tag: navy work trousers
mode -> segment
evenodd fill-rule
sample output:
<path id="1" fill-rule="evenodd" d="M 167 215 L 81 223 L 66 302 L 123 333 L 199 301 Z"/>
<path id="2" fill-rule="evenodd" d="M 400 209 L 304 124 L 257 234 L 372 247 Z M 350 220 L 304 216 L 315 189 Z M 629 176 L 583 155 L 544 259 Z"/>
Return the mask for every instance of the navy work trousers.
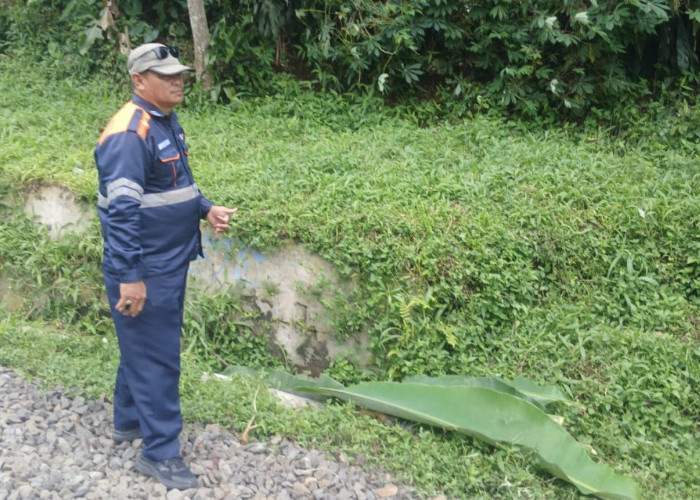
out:
<path id="1" fill-rule="evenodd" d="M 180 456 L 178 436 L 182 428 L 182 419 L 179 394 L 180 356 L 180 340 L 183 317 L 185 289 L 188 265 L 169 274 L 145 279 L 147 297 L 143 311 L 134 318 L 123 315 L 114 308 L 120 297 L 119 282 L 116 277 L 107 272 L 103 274 L 110 307 L 116 330 L 121 356 L 116 378 L 114 397 L 114 429 L 127 430 L 140 427 L 143 439 L 143 455 L 147 458 L 158 461 Z"/>

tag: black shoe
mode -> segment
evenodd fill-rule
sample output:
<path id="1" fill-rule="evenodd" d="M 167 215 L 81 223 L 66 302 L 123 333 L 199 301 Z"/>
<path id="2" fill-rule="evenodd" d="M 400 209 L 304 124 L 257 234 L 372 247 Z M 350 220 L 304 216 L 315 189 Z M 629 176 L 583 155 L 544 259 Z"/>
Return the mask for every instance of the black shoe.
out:
<path id="1" fill-rule="evenodd" d="M 184 463 L 180 457 L 173 458 L 161 461 L 154 461 L 147 458 L 140 454 L 136 459 L 135 466 L 136 470 L 145 474 L 151 476 L 169 488 L 184 490 L 197 487 L 197 478 Z"/>
<path id="2" fill-rule="evenodd" d="M 114 429 L 113 436 L 113 441 L 118 444 L 122 442 L 128 441 L 132 441 L 142 437 L 141 431 L 139 427 L 127 430 L 122 430 Z"/>

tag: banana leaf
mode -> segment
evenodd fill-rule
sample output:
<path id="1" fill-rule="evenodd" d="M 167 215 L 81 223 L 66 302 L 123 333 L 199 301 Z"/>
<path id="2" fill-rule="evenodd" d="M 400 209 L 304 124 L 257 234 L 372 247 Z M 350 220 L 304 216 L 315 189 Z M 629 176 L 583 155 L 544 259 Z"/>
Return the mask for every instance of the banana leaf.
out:
<path id="1" fill-rule="evenodd" d="M 430 385 L 455 385 L 485 388 L 508 394 L 530 402 L 544 411 L 550 404 L 558 402 L 569 404 L 574 404 L 564 396 L 560 389 L 554 386 L 542 386 L 524 378 L 516 378 L 512 380 L 506 380 L 494 377 L 471 377 L 459 375 L 448 375 L 436 377 L 430 377 L 423 375 L 415 375 L 403 380 L 407 383 L 422 383 Z"/>
<path id="2" fill-rule="evenodd" d="M 264 378 L 281 390 L 335 397 L 355 403 L 366 408 L 409 420 L 463 433 L 492 444 L 503 443 L 520 446 L 533 452 L 542 468 L 577 487 L 582 493 L 595 495 L 601 498 L 635 500 L 641 498 L 640 490 L 634 481 L 618 474 L 606 464 L 594 462 L 579 443 L 562 427 L 556 423 L 536 405 L 516 395 L 486 387 L 455 384 L 456 380 L 447 379 L 448 384 L 439 384 L 437 380 L 393 382 L 368 382 L 346 387 L 327 377 L 323 380 L 309 380 L 278 371 L 264 373 Z M 532 393 L 534 384 L 530 382 L 519 386 Z"/>
<path id="3" fill-rule="evenodd" d="M 309 379 L 293 375 L 279 368 L 271 369 L 259 369 L 234 365 L 231 365 L 222 372 L 223 375 L 242 375 L 260 379 L 271 388 L 308 398 L 320 401 L 330 398 L 330 395 L 318 394 L 313 394 L 296 388 L 313 386 L 324 387 L 330 388 L 344 389 L 343 385 L 335 380 L 323 374 L 316 379 Z"/>

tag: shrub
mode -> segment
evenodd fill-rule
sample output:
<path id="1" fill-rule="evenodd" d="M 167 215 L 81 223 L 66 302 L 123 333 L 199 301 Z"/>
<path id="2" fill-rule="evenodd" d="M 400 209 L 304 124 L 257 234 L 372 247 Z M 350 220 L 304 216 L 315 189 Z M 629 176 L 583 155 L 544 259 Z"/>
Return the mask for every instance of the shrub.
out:
<path id="1" fill-rule="evenodd" d="M 212 37 L 207 64 L 215 83 L 211 97 L 217 101 L 230 101 L 239 96 L 274 93 L 277 73 L 286 72 L 313 83 L 318 90 L 383 96 L 392 102 L 426 96 L 438 103 L 432 110 L 459 114 L 496 108 L 502 113 L 532 118 L 559 117 L 577 120 L 610 107 L 628 109 L 644 100 L 665 95 L 685 99 L 698 83 L 698 31 L 700 11 L 693 2 L 672 0 L 570 0 L 562 1 L 544 0 L 419 0 L 414 2 L 358 0 L 242 0 L 226 2 L 212 0 L 205 3 Z M 128 30 L 133 44 L 157 40 L 182 46 L 191 57 L 189 23 L 186 1 L 126 2 L 112 26 L 103 32 L 104 13 L 98 0 L 34 0 L 24 9 L 23 2 L 12 1 L 0 19 L 0 45 L 7 50 L 25 50 L 54 63 L 54 70 L 86 74 L 99 70 L 123 73 L 115 33 Z"/>

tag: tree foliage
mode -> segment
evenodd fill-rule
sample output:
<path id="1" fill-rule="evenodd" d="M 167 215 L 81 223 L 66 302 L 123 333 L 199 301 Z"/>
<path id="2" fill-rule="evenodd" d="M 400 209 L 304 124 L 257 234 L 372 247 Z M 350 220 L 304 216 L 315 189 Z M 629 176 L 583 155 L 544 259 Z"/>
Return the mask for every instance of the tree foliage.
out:
<path id="1" fill-rule="evenodd" d="M 389 0 L 385 2 L 366 0 L 207 0 L 205 6 L 212 37 L 207 62 L 219 98 L 268 91 L 276 73 L 287 72 L 312 82 L 318 89 L 342 92 L 376 93 L 391 99 L 415 96 L 427 96 L 465 104 L 467 108 L 499 107 L 527 117 L 548 113 L 579 117 L 592 109 L 637 100 L 684 83 L 697 84 L 699 66 L 697 37 L 700 24 L 700 0 L 687 0 Z M 0 16 L 0 43 L 7 48 L 28 41 L 38 48 L 52 46 L 68 58 L 81 57 L 80 63 L 91 69 L 105 59 L 103 48 L 111 44 L 100 22 L 104 3 L 97 0 L 36 0 L 29 3 L 10 1 Z M 145 2 L 123 0 L 118 4 L 122 15 L 114 21 L 120 29 L 127 28 L 133 43 L 160 40 L 192 46 L 186 0 Z"/>

